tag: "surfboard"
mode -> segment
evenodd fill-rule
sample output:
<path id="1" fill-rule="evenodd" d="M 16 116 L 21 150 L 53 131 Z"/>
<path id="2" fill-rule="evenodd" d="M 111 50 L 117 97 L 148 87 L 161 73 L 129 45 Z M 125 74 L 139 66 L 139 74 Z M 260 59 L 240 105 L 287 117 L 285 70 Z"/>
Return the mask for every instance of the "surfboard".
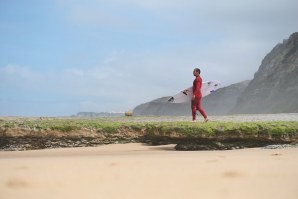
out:
<path id="1" fill-rule="evenodd" d="M 188 88 L 181 91 L 168 99 L 168 102 L 175 103 L 183 103 L 190 102 L 192 98 L 193 94 L 193 91 L 192 86 Z M 202 97 L 204 97 L 221 88 L 221 84 L 219 81 L 215 80 L 213 81 L 204 82 L 203 81 L 201 90 L 202 94 Z"/>

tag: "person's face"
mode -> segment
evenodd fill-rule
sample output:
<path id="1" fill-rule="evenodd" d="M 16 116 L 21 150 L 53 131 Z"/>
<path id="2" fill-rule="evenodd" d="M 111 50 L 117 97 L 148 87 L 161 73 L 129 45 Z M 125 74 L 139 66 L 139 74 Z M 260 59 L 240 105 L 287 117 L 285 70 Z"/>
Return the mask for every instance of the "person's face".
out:
<path id="1" fill-rule="evenodd" d="M 194 69 L 193 74 L 195 76 L 197 76 L 197 73 Z"/>

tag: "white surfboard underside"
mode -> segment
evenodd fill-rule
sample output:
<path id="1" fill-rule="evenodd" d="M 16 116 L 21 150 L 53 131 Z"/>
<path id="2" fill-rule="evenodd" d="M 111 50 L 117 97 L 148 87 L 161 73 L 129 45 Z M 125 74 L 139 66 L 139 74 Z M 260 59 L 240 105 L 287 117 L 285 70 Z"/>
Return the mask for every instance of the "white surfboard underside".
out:
<path id="1" fill-rule="evenodd" d="M 172 103 L 183 103 L 190 102 L 192 98 L 193 94 L 192 86 L 188 88 L 181 91 L 175 95 L 171 97 L 170 97 L 168 101 Z M 214 80 L 214 81 L 203 82 L 202 85 L 201 91 L 202 93 L 202 97 L 204 97 L 214 92 L 220 88 L 221 88 L 221 83 L 218 81 Z"/>

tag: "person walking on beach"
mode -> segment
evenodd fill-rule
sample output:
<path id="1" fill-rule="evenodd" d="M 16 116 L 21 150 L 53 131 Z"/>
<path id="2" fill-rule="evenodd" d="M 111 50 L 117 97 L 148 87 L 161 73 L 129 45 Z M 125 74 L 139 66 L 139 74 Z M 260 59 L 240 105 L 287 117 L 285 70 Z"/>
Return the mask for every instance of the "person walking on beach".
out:
<path id="1" fill-rule="evenodd" d="M 199 68 L 195 68 L 193 71 L 193 75 L 196 77 L 194 81 L 193 82 L 193 95 L 191 103 L 192 116 L 192 120 L 195 121 L 196 121 L 196 110 L 198 110 L 204 118 L 204 122 L 207 122 L 208 120 L 207 116 L 204 110 L 201 106 L 201 101 L 202 95 L 201 91 L 202 83 L 202 79 L 200 76 L 200 70 Z"/>

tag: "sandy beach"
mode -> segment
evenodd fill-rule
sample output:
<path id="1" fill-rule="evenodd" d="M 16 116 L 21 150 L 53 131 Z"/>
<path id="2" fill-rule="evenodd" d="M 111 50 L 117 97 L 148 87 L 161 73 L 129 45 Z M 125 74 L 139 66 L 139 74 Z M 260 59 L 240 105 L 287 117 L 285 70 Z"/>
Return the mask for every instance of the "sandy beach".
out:
<path id="1" fill-rule="evenodd" d="M 33 199 L 42 198 L 120 198 L 124 199 L 139 198 L 236 198 L 265 198 L 296 199 L 298 195 L 298 148 L 270 149 L 257 148 L 236 150 L 218 151 L 177 151 L 173 149 L 174 145 L 152 146 L 141 144 L 117 144 L 86 148 L 71 148 L 38 150 L 32 151 L 0 152 L 0 198 L 29 198 Z"/>

